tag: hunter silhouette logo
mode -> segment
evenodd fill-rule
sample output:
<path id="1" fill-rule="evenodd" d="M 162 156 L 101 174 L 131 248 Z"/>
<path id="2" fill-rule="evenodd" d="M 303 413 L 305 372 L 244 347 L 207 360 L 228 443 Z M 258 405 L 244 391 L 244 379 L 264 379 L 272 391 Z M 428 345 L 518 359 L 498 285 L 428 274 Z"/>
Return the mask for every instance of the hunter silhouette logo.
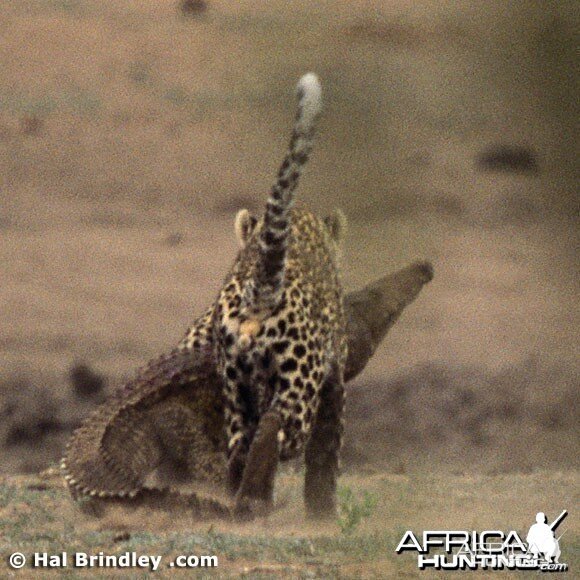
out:
<path id="1" fill-rule="evenodd" d="M 563 534 L 556 538 L 555 531 L 569 513 L 564 509 L 559 516 L 549 525 L 543 511 L 536 514 L 536 523 L 530 526 L 525 543 L 516 531 L 503 532 L 498 530 L 476 531 L 454 531 L 436 530 L 424 531 L 420 541 L 412 531 L 406 531 L 397 547 L 395 552 L 414 551 L 418 553 L 418 569 L 453 570 L 484 569 L 488 570 L 515 569 L 537 570 L 545 572 L 560 572 L 568 570 L 568 565 L 559 561 L 561 553 L 559 542 Z M 430 553 L 433 548 L 437 553 Z"/>
<path id="2" fill-rule="evenodd" d="M 552 524 L 548 526 L 546 517 L 543 512 L 539 512 L 536 516 L 536 523 L 530 527 L 526 540 L 528 544 L 530 553 L 537 559 L 541 558 L 548 563 L 559 563 L 559 558 L 561 553 L 558 540 L 562 537 L 555 538 L 555 530 L 566 516 L 568 512 L 565 509 Z"/>

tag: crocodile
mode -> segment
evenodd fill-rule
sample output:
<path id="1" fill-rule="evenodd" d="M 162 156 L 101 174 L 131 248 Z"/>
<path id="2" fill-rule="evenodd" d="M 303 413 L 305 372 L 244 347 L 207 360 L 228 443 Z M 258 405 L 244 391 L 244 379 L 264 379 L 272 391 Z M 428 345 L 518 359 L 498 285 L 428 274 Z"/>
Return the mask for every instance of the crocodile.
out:
<path id="1" fill-rule="evenodd" d="M 182 481 L 207 483 L 214 489 L 220 489 L 225 482 L 226 464 L 222 389 L 215 362 L 210 354 L 177 349 L 153 359 L 93 412 L 72 435 L 61 463 L 61 472 L 74 499 L 86 501 L 150 506 L 163 509 L 181 508 L 198 517 L 232 517 L 232 511 L 228 501 L 211 494 L 195 491 L 182 492 L 169 486 L 148 483 L 151 474 L 161 468 Z M 348 357 L 345 370 L 345 381 L 350 381 L 362 371 L 388 331 L 433 275 L 432 266 L 427 262 L 417 262 L 394 273 L 382 277 L 345 297 L 348 343 Z"/>

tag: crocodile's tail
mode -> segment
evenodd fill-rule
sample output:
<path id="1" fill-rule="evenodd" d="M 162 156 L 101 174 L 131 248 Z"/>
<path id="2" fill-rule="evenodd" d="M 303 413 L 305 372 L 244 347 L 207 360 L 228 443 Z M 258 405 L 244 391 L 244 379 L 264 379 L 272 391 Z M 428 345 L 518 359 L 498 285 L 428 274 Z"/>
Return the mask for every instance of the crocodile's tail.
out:
<path id="1" fill-rule="evenodd" d="M 312 148 L 316 118 L 320 113 L 322 101 L 321 86 L 318 77 L 313 73 L 308 73 L 299 80 L 297 87 L 298 109 L 288 152 L 278 172 L 277 179 L 272 189 L 266 207 L 263 226 L 259 238 L 259 258 L 255 274 L 255 287 L 260 295 L 254 297 L 255 303 L 251 305 L 256 310 L 276 304 L 284 280 L 285 260 L 290 229 L 290 213 L 293 203 L 293 194 L 298 182 L 303 167 L 307 161 Z"/>

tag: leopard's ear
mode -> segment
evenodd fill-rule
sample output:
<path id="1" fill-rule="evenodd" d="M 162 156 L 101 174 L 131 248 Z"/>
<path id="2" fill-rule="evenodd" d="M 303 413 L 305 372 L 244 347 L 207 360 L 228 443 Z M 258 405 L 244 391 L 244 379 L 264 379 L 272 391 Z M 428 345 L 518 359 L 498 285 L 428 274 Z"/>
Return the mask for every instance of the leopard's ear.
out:
<path id="1" fill-rule="evenodd" d="M 338 244 L 340 244 L 344 238 L 346 232 L 347 220 L 345 215 L 339 208 L 330 215 L 324 218 L 324 222 L 333 240 Z"/>
<path id="2" fill-rule="evenodd" d="M 255 228 L 258 220 L 253 216 L 250 213 L 247 209 L 242 209 L 237 214 L 235 220 L 235 231 L 238 242 L 241 248 L 245 247 Z"/>

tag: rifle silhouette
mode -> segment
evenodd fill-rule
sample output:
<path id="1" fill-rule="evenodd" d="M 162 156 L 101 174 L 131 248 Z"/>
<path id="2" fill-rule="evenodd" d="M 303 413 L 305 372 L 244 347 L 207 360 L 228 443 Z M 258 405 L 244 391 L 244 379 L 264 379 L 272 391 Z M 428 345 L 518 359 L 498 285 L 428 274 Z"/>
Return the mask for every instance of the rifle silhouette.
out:
<path id="1" fill-rule="evenodd" d="M 567 510 L 563 510 L 562 512 L 554 521 L 550 526 L 550 530 L 553 531 L 557 528 L 562 521 L 568 514 Z"/>

